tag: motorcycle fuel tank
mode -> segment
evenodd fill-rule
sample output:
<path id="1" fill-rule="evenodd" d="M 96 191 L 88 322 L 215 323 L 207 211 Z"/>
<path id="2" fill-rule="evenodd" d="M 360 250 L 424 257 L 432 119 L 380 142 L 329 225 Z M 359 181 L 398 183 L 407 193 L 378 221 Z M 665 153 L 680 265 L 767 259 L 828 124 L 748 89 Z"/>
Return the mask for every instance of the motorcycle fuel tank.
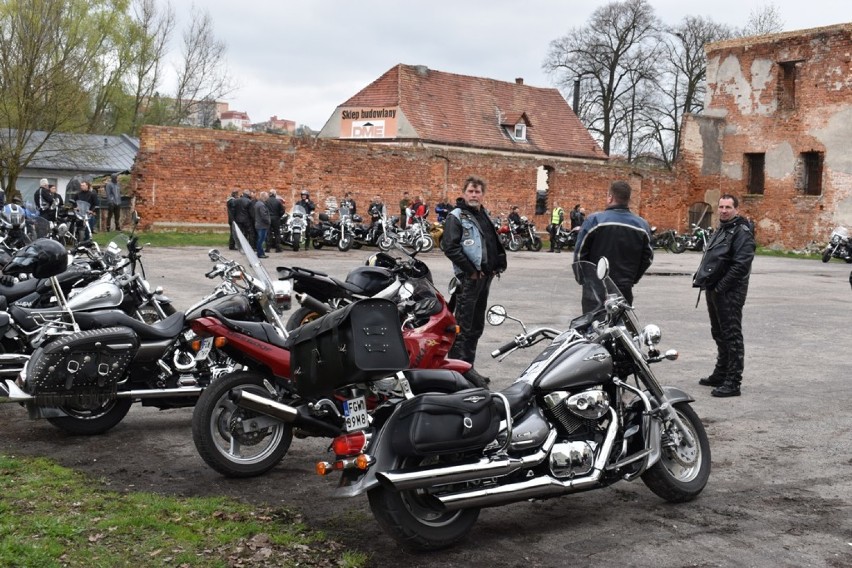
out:
<path id="1" fill-rule="evenodd" d="M 604 347 L 593 343 L 574 343 L 558 353 L 534 381 L 534 385 L 538 390 L 549 391 L 562 389 L 566 390 L 608 382 L 612 376 L 613 364 L 611 355 Z M 548 352 L 557 345 L 547 349 L 537 359 L 552 356 Z"/>
<path id="2" fill-rule="evenodd" d="M 123 298 L 123 293 L 120 287 L 111 282 L 96 282 L 79 290 L 68 298 L 68 307 L 72 310 L 87 310 L 109 308 L 115 308 L 121 305 Z"/>

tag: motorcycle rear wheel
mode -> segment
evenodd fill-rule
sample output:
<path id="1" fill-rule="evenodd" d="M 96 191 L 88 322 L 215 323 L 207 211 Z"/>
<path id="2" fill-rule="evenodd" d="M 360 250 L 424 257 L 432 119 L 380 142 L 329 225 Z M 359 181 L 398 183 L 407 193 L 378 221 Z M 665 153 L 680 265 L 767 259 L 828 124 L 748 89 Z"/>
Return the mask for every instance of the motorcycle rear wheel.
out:
<path id="1" fill-rule="evenodd" d="M 313 239 L 312 238 L 311 243 L 312 248 L 318 250 L 322 248 L 324 244 L 323 242 L 317 239 Z"/>
<path id="2" fill-rule="evenodd" d="M 660 460 L 642 475 L 642 480 L 651 491 L 667 501 L 675 503 L 690 501 L 700 494 L 709 479 L 711 464 L 709 440 L 700 419 L 688 403 L 683 402 L 673 405 L 674 410 L 697 444 L 697 446 L 689 449 L 683 436 L 671 425 L 663 431 L 675 443 L 675 447 L 664 446 Z"/>
<path id="3" fill-rule="evenodd" d="M 429 551 L 443 549 L 454 545 L 464 539 L 471 530 L 479 515 L 480 509 L 474 508 L 452 511 L 442 511 L 428 492 L 420 490 L 394 491 L 378 486 L 368 492 L 369 505 L 374 516 L 381 527 L 393 538 L 406 548 L 417 551 Z M 431 464 L 435 458 L 405 458 L 398 466 L 407 469 Z"/>
<path id="4" fill-rule="evenodd" d="M 321 314 L 314 310 L 303 306 L 295 310 L 285 325 L 285 329 L 289 332 L 305 324 L 318 318 Z"/>
<path id="5" fill-rule="evenodd" d="M 277 465 L 286 454 L 292 441 L 293 434 L 291 425 L 239 407 L 230 399 L 230 392 L 234 389 L 241 389 L 269 397 L 269 392 L 264 385 L 265 376 L 251 372 L 237 372 L 219 378 L 203 391 L 194 409 L 192 421 L 193 441 L 200 456 L 212 468 L 223 475 L 234 478 L 245 478 L 260 475 Z M 244 425 L 259 422 L 267 424 L 250 432 L 243 430 Z"/>
<path id="6" fill-rule="evenodd" d="M 95 435 L 104 433 L 120 423 L 129 411 L 133 401 L 128 398 L 120 398 L 109 401 L 94 408 L 69 406 L 71 405 L 58 407 L 69 416 L 47 418 L 48 422 L 54 426 L 70 434 L 77 435 Z"/>

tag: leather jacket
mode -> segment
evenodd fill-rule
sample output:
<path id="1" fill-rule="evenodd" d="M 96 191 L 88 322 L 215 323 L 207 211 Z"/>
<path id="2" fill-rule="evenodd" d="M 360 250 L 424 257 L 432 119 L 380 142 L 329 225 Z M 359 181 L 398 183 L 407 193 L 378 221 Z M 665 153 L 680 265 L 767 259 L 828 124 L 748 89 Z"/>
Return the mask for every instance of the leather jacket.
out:
<path id="1" fill-rule="evenodd" d="M 507 266 L 507 262 L 505 250 L 497 237 L 496 230 L 488 215 L 484 210 L 477 214 L 467 207 L 452 209 L 445 222 L 442 237 L 442 245 L 446 256 L 451 260 L 456 275 L 469 275 L 483 270 L 483 266 L 488 266 L 490 272 L 498 274 L 504 272 Z M 496 244 L 497 258 L 493 259 L 488 258 L 488 247 L 483 239 L 489 238 L 484 235 L 484 231 L 491 231 Z M 480 222 L 483 216 L 488 222 Z"/>
<path id="2" fill-rule="evenodd" d="M 749 222 L 740 216 L 736 216 L 728 222 L 720 224 L 719 228 L 710 238 L 698 269 L 693 278 L 693 287 L 704 289 L 714 289 L 720 294 L 739 286 L 747 286 L 750 274 L 751 265 L 755 251 L 755 242 Z"/>

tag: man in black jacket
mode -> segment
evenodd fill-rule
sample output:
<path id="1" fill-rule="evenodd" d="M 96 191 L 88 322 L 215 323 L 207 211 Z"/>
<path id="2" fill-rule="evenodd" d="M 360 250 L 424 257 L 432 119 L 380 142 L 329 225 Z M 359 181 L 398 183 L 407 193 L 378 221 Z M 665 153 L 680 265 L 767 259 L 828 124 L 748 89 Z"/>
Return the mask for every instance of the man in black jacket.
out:
<path id="1" fill-rule="evenodd" d="M 463 360 L 473 365 L 475 360 L 478 342 L 484 330 L 485 315 L 491 283 L 494 277 L 505 271 L 507 266 L 505 250 L 500 242 L 493 222 L 482 205 L 482 198 L 485 192 L 485 181 L 472 177 L 465 180 L 462 202 L 448 214 L 442 236 L 442 248 L 445 254 L 452 262 L 455 275 L 459 282 L 454 313 L 460 330 L 449 353 L 449 357 Z M 481 375 L 473 368 L 464 375 L 478 386 L 486 386 L 490 379 Z"/>
<path id="2" fill-rule="evenodd" d="M 285 208 L 282 201 L 277 197 L 276 190 L 273 189 L 268 192 L 268 197 L 266 204 L 270 214 L 270 225 L 267 239 L 266 250 L 274 249 L 277 252 L 282 252 L 280 236 L 282 219 L 285 213 Z"/>
<path id="3" fill-rule="evenodd" d="M 744 344 L 742 328 L 742 311 L 746 298 L 751 267 L 755 251 L 755 242 L 750 223 L 738 214 L 738 200 L 734 195 L 724 194 L 719 198 L 718 211 L 720 225 L 711 237 L 693 280 L 693 286 L 704 290 L 711 324 L 711 334 L 717 346 L 717 358 L 715 368 L 711 375 L 699 380 L 699 384 L 715 387 L 710 394 L 717 397 L 739 396 L 744 366 Z"/>
<path id="4" fill-rule="evenodd" d="M 252 205 L 251 190 L 244 190 L 242 194 L 236 201 L 234 205 L 234 221 L 236 225 L 240 230 L 246 239 L 250 242 L 254 242 L 254 230 L 253 223 L 250 211 Z"/>
<path id="5" fill-rule="evenodd" d="M 653 261 L 653 250 L 651 246 L 650 227 L 644 219 L 628 210 L 632 191 L 630 185 L 624 181 L 615 181 L 611 185 L 607 195 L 607 206 L 604 211 L 595 213 L 585 220 L 578 234 L 575 249 L 574 260 L 596 263 L 604 256 L 610 263 L 610 276 L 628 303 L 633 304 L 633 286 L 638 283 Z M 587 313 L 598 307 L 602 299 L 596 297 L 592 287 L 584 286 L 582 300 L 583 313 Z"/>

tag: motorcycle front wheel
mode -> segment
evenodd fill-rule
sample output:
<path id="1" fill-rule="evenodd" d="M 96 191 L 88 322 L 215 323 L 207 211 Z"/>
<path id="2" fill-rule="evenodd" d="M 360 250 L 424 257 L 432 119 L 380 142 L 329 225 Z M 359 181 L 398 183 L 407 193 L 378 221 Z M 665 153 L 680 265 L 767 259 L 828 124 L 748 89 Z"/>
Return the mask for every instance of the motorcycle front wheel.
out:
<path id="1" fill-rule="evenodd" d="M 48 422 L 54 426 L 70 434 L 79 435 L 95 435 L 104 433 L 120 423 L 130 410 L 133 401 L 129 398 L 119 398 L 94 406 L 86 406 L 66 405 L 58 407 L 68 416 L 47 418 Z"/>
<path id="2" fill-rule="evenodd" d="M 380 250 L 385 251 L 389 251 L 393 246 L 395 241 L 391 237 L 382 236 L 378 241 L 377 245 Z"/>
<path id="3" fill-rule="evenodd" d="M 541 250 L 543 245 L 542 240 L 541 238 L 536 236 L 528 245 L 528 246 L 532 251 L 537 252 Z"/>
<path id="4" fill-rule="evenodd" d="M 431 251 L 434 247 L 434 242 L 431 236 L 425 235 L 419 238 L 416 242 L 415 250 L 419 252 L 427 252 Z"/>
<path id="5" fill-rule="evenodd" d="M 480 509 L 476 508 L 464 509 L 456 511 L 442 511 L 428 490 L 395 491 L 379 486 L 368 492 L 369 505 L 374 516 L 381 527 L 393 538 L 406 548 L 417 551 L 427 551 L 438 550 L 452 546 L 464 539 L 471 530 L 479 515 Z M 405 458 L 398 467 L 407 469 L 431 465 L 438 458 Z"/>
<path id="6" fill-rule="evenodd" d="M 519 239 L 512 237 L 508 239 L 508 247 L 507 247 L 510 251 L 514 252 L 518 251 L 521 247 L 521 244 Z"/>
<path id="7" fill-rule="evenodd" d="M 668 247 L 671 252 L 675 254 L 679 254 L 683 253 L 686 249 L 686 245 L 684 241 L 677 238 L 673 238 L 669 244 Z"/>
<path id="8" fill-rule="evenodd" d="M 210 467 L 225 476 L 235 478 L 253 477 L 264 473 L 277 465 L 286 454 L 291 444 L 293 435 L 291 425 L 261 414 L 241 408 L 231 400 L 230 393 L 234 388 L 269 397 L 269 392 L 264 385 L 265 376 L 251 372 L 237 372 L 217 379 L 203 391 L 194 409 L 192 421 L 193 440 L 199 454 Z"/>
<path id="9" fill-rule="evenodd" d="M 338 248 L 341 252 L 345 252 L 349 250 L 353 247 L 353 238 L 350 236 L 345 236 L 340 239 L 338 243 Z"/>
<path id="10" fill-rule="evenodd" d="M 832 256 L 832 247 L 827 247 L 824 251 L 822 255 L 822 262 L 825 263 L 829 262 Z"/>
<path id="11" fill-rule="evenodd" d="M 683 434 L 672 424 L 667 424 L 664 430 L 666 441 L 663 446 L 660 460 L 642 475 L 642 480 L 651 491 L 667 501 L 675 503 L 690 501 L 700 494 L 709 479 L 711 464 L 709 440 L 700 419 L 688 403 L 683 402 L 672 405 L 682 423 L 696 443 L 695 447 L 689 447 Z"/>

